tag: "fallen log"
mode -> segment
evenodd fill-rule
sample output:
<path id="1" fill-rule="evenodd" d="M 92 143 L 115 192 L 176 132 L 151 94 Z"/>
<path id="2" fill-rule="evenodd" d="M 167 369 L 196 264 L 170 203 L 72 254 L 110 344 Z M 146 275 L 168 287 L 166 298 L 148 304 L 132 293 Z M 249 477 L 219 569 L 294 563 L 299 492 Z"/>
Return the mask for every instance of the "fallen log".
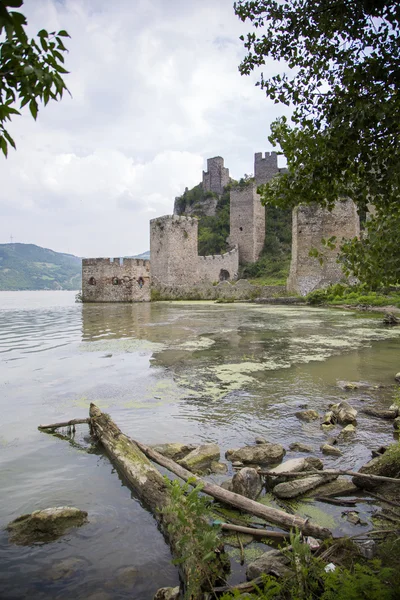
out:
<path id="1" fill-rule="evenodd" d="M 40 430 L 49 430 L 47 429 L 53 430 L 59 428 L 70 427 L 79 424 L 89 424 L 90 422 L 90 418 L 86 418 L 84 419 L 74 419 L 66 422 L 62 422 L 46 425 L 39 425 L 38 428 Z"/>
<path id="2" fill-rule="evenodd" d="M 307 519 L 295 515 L 291 515 L 281 510 L 266 506 L 262 504 L 235 493 L 224 489 L 220 486 L 207 481 L 195 475 L 170 459 L 165 457 L 151 448 L 137 441 L 135 441 L 139 449 L 149 458 L 155 462 L 166 468 L 185 481 L 193 485 L 202 484 L 202 492 L 211 496 L 217 500 L 251 514 L 289 531 L 296 528 L 300 530 L 303 534 L 322 539 L 332 537 L 331 531 L 316 524 Z"/>
<path id="3" fill-rule="evenodd" d="M 290 534 L 269 530 L 251 527 L 241 526 L 227 523 L 223 523 L 219 525 L 223 531 L 233 531 L 256 537 L 273 539 L 284 540 L 290 540 Z"/>
<path id="4" fill-rule="evenodd" d="M 362 410 L 364 414 L 375 417 L 388 420 L 393 420 L 398 416 L 399 412 L 399 410 L 379 410 L 371 408 L 366 408 Z"/>
<path id="5" fill-rule="evenodd" d="M 219 549 L 216 549 L 215 556 L 202 564 L 196 564 L 194 569 L 192 556 L 194 551 L 193 539 L 185 532 L 181 522 L 174 511 L 168 511 L 166 515 L 162 510 L 171 504 L 171 494 L 164 478 L 130 438 L 123 433 L 107 414 L 101 412 L 97 406 L 90 404 L 90 421 L 92 433 L 103 447 L 112 462 L 136 495 L 151 512 L 158 522 L 163 533 L 170 545 L 173 554 L 179 558 L 186 557 L 179 566 L 181 576 L 185 590 L 191 590 L 191 599 L 198 600 L 203 597 L 203 591 L 210 591 L 217 580 L 222 578 L 224 567 L 219 554 Z M 195 591 L 193 592 L 195 582 Z"/>
<path id="6" fill-rule="evenodd" d="M 391 483 L 396 483 L 400 485 L 400 479 L 398 478 L 387 477 L 344 470 L 339 470 L 327 469 L 323 471 L 313 469 L 308 471 L 289 472 L 285 472 L 279 473 L 279 477 L 294 478 L 298 478 L 308 476 L 311 474 L 316 474 L 321 476 L 328 475 L 345 475 L 371 481 Z M 271 476 L 274 475 L 267 471 L 258 471 L 259 475 L 266 476 Z"/>
<path id="7" fill-rule="evenodd" d="M 330 504 L 340 506 L 356 506 L 357 502 L 356 500 L 350 499 L 340 499 L 332 497 L 326 496 L 315 496 L 314 495 L 313 500 Z"/>

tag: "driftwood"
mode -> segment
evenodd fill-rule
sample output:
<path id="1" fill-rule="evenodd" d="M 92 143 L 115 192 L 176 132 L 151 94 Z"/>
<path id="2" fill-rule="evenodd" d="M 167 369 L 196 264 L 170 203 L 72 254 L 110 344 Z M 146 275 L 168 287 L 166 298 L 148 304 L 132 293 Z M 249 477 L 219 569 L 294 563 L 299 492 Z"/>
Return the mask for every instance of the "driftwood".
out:
<path id="1" fill-rule="evenodd" d="M 350 499 L 339 499 L 334 497 L 324 496 L 314 496 L 313 500 L 317 501 L 334 505 L 343 506 L 356 506 L 357 502 L 356 500 Z"/>
<path id="2" fill-rule="evenodd" d="M 66 422 L 62 422 L 46 425 L 39 425 L 38 428 L 40 430 L 53 430 L 58 428 L 69 427 L 79 424 L 89 424 L 91 420 L 90 418 L 85 418 L 87 419 L 74 419 Z"/>
<path id="3" fill-rule="evenodd" d="M 213 591 L 218 594 L 226 592 L 232 592 L 236 590 L 244 593 L 247 592 L 251 592 L 255 590 L 262 585 L 263 581 L 262 577 L 258 577 L 250 581 L 239 584 L 235 586 L 231 586 L 227 585 L 227 586 L 216 587 Z"/>
<path id="4" fill-rule="evenodd" d="M 290 534 L 269 530 L 251 527 L 248 527 L 225 523 L 220 524 L 220 526 L 223 531 L 232 531 L 249 535 L 256 537 L 283 540 L 290 540 Z"/>
<path id="5" fill-rule="evenodd" d="M 298 478 L 308 476 L 312 474 L 320 475 L 322 478 L 324 474 L 328 475 L 345 475 L 371 481 L 391 483 L 396 483 L 400 485 L 400 479 L 398 478 L 387 477 L 344 470 L 338 470 L 328 469 L 321 471 L 313 469 L 308 471 L 290 472 L 285 472 L 279 473 L 279 477 L 294 478 Z M 267 471 L 259 471 L 259 475 L 268 476 L 274 475 Z"/>
<path id="6" fill-rule="evenodd" d="M 375 417 L 389 420 L 393 420 L 398 416 L 399 412 L 398 410 L 379 410 L 371 408 L 365 408 L 362 412 L 367 415 Z"/>
<path id="7" fill-rule="evenodd" d="M 332 536 L 330 530 L 322 527 L 314 523 L 309 520 L 295 515 L 291 515 L 281 510 L 269 507 L 240 495 L 224 489 L 220 486 L 209 482 L 195 475 L 170 459 L 165 457 L 151 448 L 141 443 L 136 441 L 137 447 L 149 458 L 155 462 L 168 469 L 183 480 L 196 485 L 202 483 L 202 491 L 219 501 L 249 513 L 276 525 L 286 530 L 297 528 L 305 535 L 309 535 L 317 538 L 324 539 Z"/>

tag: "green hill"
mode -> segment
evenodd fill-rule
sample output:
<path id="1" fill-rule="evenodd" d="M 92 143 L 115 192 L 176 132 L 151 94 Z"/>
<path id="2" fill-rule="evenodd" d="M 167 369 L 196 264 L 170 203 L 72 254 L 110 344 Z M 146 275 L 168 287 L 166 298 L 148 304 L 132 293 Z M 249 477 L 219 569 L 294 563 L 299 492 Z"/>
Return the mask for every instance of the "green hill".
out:
<path id="1" fill-rule="evenodd" d="M 60 253 L 31 244 L 10 243 L 8 244 L 0 244 L 0 290 L 37 290 L 54 289 L 77 290 L 81 287 L 81 258 L 68 254 Z"/>

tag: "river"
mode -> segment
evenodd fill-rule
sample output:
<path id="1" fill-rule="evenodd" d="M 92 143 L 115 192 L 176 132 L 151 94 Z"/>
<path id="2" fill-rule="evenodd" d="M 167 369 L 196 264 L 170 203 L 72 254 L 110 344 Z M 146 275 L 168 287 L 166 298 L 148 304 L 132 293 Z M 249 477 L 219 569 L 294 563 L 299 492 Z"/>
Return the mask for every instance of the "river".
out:
<path id="1" fill-rule="evenodd" d="M 361 381 L 389 386 L 400 366 L 400 328 L 384 328 L 381 316 L 321 308 L 190 302 L 88 305 L 74 304 L 74 292 L 0 292 L 0 599 L 149 600 L 159 587 L 177 584 L 178 579 L 168 549 L 153 520 L 123 484 L 108 460 L 91 446 L 87 426 L 78 426 L 73 443 L 38 431 L 38 424 L 87 417 L 91 400 L 109 413 L 125 433 L 146 443 L 215 441 L 220 444 L 222 459 L 226 449 L 252 443 L 257 435 L 284 445 L 287 450 L 292 440 L 312 444 L 316 456 L 327 437 L 316 422 L 303 424 L 294 415 L 303 405 L 323 413 L 330 403 L 346 397 L 359 410 L 365 405 L 388 407 L 388 393 L 381 392 L 345 393 L 338 385 L 342 380 Z M 10 545 L 5 527 L 13 518 L 36 509 L 71 504 L 89 512 L 89 524 L 71 531 L 57 542 L 24 547 Z M 326 465 L 357 469 L 370 458 L 371 449 L 394 441 L 390 423 L 359 415 L 356 435 L 342 444 L 343 458 L 323 457 Z M 336 522 L 336 528 L 346 530 L 346 526 Z M 297 455 L 288 451 L 287 459 Z M 371 513 L 366 505 L 365 517 Z"/>

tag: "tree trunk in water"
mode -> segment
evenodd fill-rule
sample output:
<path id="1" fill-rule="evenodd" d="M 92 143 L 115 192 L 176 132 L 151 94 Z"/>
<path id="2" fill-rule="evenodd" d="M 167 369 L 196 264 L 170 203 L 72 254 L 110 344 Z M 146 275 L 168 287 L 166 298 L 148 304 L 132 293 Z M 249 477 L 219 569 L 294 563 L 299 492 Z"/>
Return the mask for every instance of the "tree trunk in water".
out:
<path id="1" fill-rule="evenodd" d="M 161 529 L 169 544 L 174 555 L 180 557 L 189 554 L 193 546 L 193 540 L 190 540 L 192 545 L 185 548 L 185 542 L 182 538 L 182 525 L 177 520 L 173 512 L 165 516 L 160 510 L 168 506 L 171 500 L 170 492 L 163 477 L 133 441 L 123 433 L 107 414 L 101 412 L 92 402 L 90 406 L 91 431 L 102 445 L 114 465 L 136 495 L 151 512 L 159 524 Z M 218 575 L 223 576 L 223 565 L 217 552 L 215 558 L 209 561 L 210 572 L 201 572 L 203 580 L 199 584 L 199 591 L 191 596 L 191 600 L 199 600 L 204 597 L 200 590 L 211 591 Z M 182 562 L 179 568 L 185 589 L 191 585 L 192 571 L 188 569 L 186 563 Z M 198 578 L 200 569 L 196 574 Z"/>

